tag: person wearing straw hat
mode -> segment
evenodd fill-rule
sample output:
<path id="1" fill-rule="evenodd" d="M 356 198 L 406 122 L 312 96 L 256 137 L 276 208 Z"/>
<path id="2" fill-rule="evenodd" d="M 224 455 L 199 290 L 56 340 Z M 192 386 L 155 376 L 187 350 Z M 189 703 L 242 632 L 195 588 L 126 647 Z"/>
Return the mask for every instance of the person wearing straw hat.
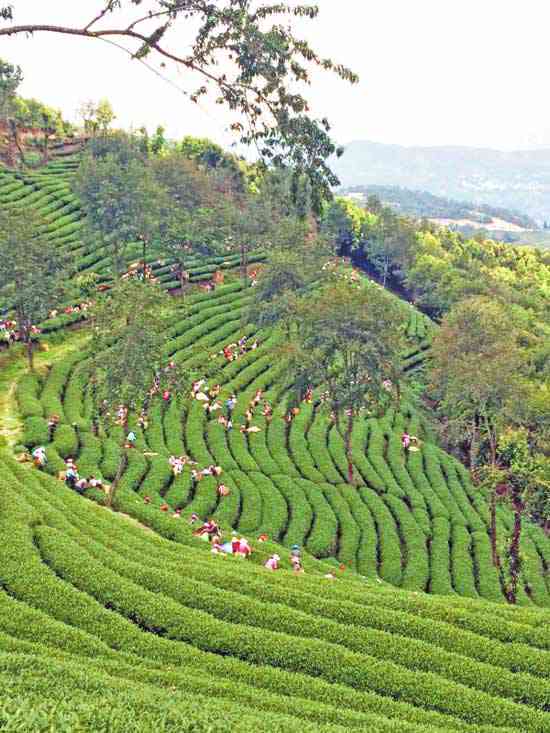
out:
<path id="1" fill-rule="evenodd" d="M 275 554 L 274 554 L 267 560 L 264 566 L 267 569 L 273 571 L 278 569 L 278 563 L 280 559 L 279 555 Z"/>

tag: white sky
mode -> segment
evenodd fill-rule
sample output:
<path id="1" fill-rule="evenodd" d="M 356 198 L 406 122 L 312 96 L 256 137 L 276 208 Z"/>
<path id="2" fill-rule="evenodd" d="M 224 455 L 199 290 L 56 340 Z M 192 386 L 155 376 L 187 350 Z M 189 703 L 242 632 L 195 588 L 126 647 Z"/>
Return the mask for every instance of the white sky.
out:
<path id="1" fill-rule="evenodd" d="M 548 89 L 550 9 L 549 0 L 318 0 L 321 10 L 318 21 L 300 24 L 308 40 L 321 52 L 349 66 L 360 75 L 360 84 L 352 87 L 327 75 L 318 76 L 310 94 L 314 112 L 330 118 L 335 136 L 340 142 L 362 139 L 409 145 L 468 145 L 510 149 L 550 145 L 550 94 Z M 230 140 L 220 108 L 202 101 L 200 110 L 175 89 L 118 50 L 98 41 L 36 33 L 33 38 L 0 37 L 0 56 L 21 65 L 26 76 L 21 92 L 62 109 L 67 117 L 76 120 L 75 111 L 83 100 L 109 97 L 117 114 L 117 124 L 125 127 L 146 125 L 150 130 L 163 123 L 170 138 L 191 134 L 211 137 L 226 145 Z M 12 0 L 17 23 L 42 22 L 86 25 L 102 6 L 101 0 Z M 186 74 L 169 67 L 162 72 L 184 88 Z M 191 35 L 182 29 L 170 42 L 184 46 Z M 150 61 L 160 70 L 159 58 Z"/>

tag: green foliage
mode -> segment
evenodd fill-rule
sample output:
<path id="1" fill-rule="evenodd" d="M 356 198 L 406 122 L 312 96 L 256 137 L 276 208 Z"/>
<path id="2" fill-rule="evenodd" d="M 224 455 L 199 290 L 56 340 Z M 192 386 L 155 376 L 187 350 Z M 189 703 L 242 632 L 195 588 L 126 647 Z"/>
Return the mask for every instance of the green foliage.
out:
<path id="1" fill-rule="evenodd" d="M 518 334 L 505 308 L 499 304 L 484 298 L 464 300 L 446 316 L 441 327 L 434 337 L 431 354 L 432 364 L 431 377 L 436 394 L 441 400 L 441 412 L 449 418 L 449 429 L 453 437 L 467 436 L 467 444 L 470 450 L 471 468 L 476 466 L 481 441 L 485 441 L 489 461 L 495 463 L 498 437 L 507 420 L 514 418 L 515 407 L 521 388 L 521 374 L 527 370 L 527 358 L 518 343 Z"/>
<path id="2" fill-rule="evenodd" d="M 167 314 L 167 298 L 157 286 L 130 279 L 119 283 L 95 306 L 93 316 L 93 372 L 98 393 L 112 408 L 119 403 L 136 407 L 142 404 L 157 372 L 161 366 L 161 355 L 166 338 Z"/>
<path id="3" fill-rule="evenodd" d="M 16 98 L 16 92 L 23 79 L 23 73 L 21 67 L 14 65 L 0 58 L 0 118 L 5 119 L 13 112 L 13 108 Z"/>
<path id="4" fill-rule="evenodd" d="M 92 241 L 98 240 L 99 246 L 108 248 L 112 256 L 114 272 L 119 277 L 122 273 L 127 249 L 131 242 L 142 241 L 144 252 L 157 234 L 159 227 L 159 214 L 162 192 L 156 182 L 150 169 L 134 153 L 131 142 L 121 141 L 121 147 L 115 152 L 101 153 L 96 157 L 94 148 L 86 155 L 81 164 L 74 183 L 74 189 L 81 201 L 86 217 L 85 235 Z"/>
<path id="5" fill-rule="evenodd" d="M 298 347 L 293 363 L 298 369 L 298 385 L 308 383 L 326 385 L 329 392 L 329 405 L 339 416 L 351 410 L 355 415 L 365 408 L 371 415 L 388 402 L 389 393 L 382 383 L 389 378 L 397 389 L 400 369 L 401 332 L 400 328 L 401 312 L 394 299 L 376 286 L 354 288 L 345 281 L 325 287 L 302 300 L 296 311 L 296 319 L 299 324 Z"/>
<path id="6" fill-rule="evenodd" d="M 13 207 L 0 209 L 0 289 L 6 294 L 16 315 L 17 325 L 23 340 L 28 346 L 29 365 L 32 369 L 32 339 L 35 335 L 32 329 L 45 318 L 50 308 L 61 298 L 64 287 L 64 279 L 66 275 L 64 258 L 53 249 L 47 246 L 44 236 L 38 233 L 43 225 L 41 218 L 32 211 L 25 212 Z"/>

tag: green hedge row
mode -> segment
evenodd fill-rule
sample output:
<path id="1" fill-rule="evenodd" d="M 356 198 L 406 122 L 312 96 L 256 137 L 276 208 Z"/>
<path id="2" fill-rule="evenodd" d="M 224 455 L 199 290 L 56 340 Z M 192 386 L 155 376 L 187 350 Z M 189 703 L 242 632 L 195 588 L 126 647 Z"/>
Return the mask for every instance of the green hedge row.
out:
<path id="1" fill-rule="evenodd" d="M 538 730 L 549 722 L 545 713 L 492 695 L 510 694 L 523 701 L 531 698 L 532 705 L 547 705 L 546 684 L 512 674 L 508 679 L 501 670 L 492 678 L 493 669 L 483 670 L 481 665 L 472 665 L 470 675 L 464 659 L 457 660 L 455 668 L 446 672 L 468 677 L 469 683 L 486 684 L 492 688 L 490 694 L 445 680 L 432 672 L 412 671 L 394 663 L 318 640 L 320 633 L 329 634 L 329 625 L 317 622 L 308 616 L 300 630 L 302 634 L 308 633 L 309 638 L 299 638 L 283 632 L 242 624 L 254 613 L 254 603 L 237 604 L 240 621 L 232 616 L 229 623 L 199 609 L 182 605 L 183 593 L 187 602 L 204 603 L 203 593 L 185 594 L 184 580 L 168 575 L 162 578 L 179 600 L 158 594 L 158 579 L 155 593 L 143 587 L 145 572 L 139 573 L 139 581 L 123 578 L 119 571 L 129 572 L 131 564 L 125 563 L 114 572 L 104 562 L 114 563 L 114 556 L 107 552 L 100 563 L 65 536 L 46 527 L 38 527 L 34 532 L 40 551 L 61 578 L 124 615 L 139 620 L 139 625 L 161 636 L 190 643 L 204 650 L 235 656 L 253 663 L 270 664 L 292 671 L 321 677 L 326 680 L 346 684 L 357 689 L 373 689 L 385 694 L 398 694 L 406 700 L 423 703 L 439 711 L 457 715 L 473 722 L 516 726 L 524 730 Z M 208 598 L 210 609 L 218 598 L 217 612 L 229 614 L 231 610 L 228 595 L 222 597 L 214 593 Z M 393 654 L 403 661 L 403 642 L 399 640 Z M 288 622 L 296 632 L 298 622 L 297 613 L 292 612 Z M 347 640 L 350 646 L 358 643 L 359 634 L 355 629 Z M 265 606 L 257 618 L 258 623 L 268 624 Z M 282 610 L 277 608 L 278 626 L 284 628 Z M 336 625 L 334 632 L 342 641 L 343 627 Z M 413 654 L 417 665 L 422 664 L 418 648 Z M 431 655 L 427 655 L 425 664 L 429 666 Z M 373 651 L 371 637 L 369 651 Z"/>

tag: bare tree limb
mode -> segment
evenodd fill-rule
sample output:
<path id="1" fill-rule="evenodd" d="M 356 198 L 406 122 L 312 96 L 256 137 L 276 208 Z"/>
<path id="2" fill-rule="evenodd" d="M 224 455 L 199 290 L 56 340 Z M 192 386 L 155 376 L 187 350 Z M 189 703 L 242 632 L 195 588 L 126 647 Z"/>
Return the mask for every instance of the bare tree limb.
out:
<path id="1" fill-rule="evenodd" d="M 106 14 L 112 10 L 109 3 L 109 5 L 102 10 L 100 14 L 95 17 L 83 30 L 88 31 L 91 27 L 102 19 Z"/>
<path id="2" fill-rule="evenodd" d="M 13 25 L 0 28 L 0 37 L 22 34 L 45 33 L 98 39 L 118 45 L 112 39 L 132 41 L 125 50 L 134 59 L 140 61 L 153 52 L 159 56 L 198 74 L 219 92 L 216 101 L 246 119 L 249 127 L 245 130 L 240 122 L 233 122 L 230 129 L 240 134 L 240 143 L 260 145 L 260 154 L 276 166 L 293 168 L 297 180 L 304 173 L 309 178 L 312 189 L 330 197 L 330 187 L 339 182 L 326 163 L 332 154 L 342 154 L 329 136 L 330 125 L 327 119 L 317 120 L 310 117 L 307 100 L 291 85 L 309 83 L 310 77 L 306 65 L 314 65 L 351 83 L 356 83 L 357 77 L 351 70 L 317 54 L 306 41 L 295 37 L 291 28 L 273 22 L 269 29 L 259 22 L 285 14 L 314 19 L 319 11 L 316 5 L 290 5 L 286 2 L 261 4 L 255 13 L 250 12 L 249 0 L 225 0 L 215 3 L 204 0 L 157 0 L 146 15 L 143 9 L 127 27 L 101 28 L 96 25 L 109 13 L 128 5 L 141 6 L 141 0 L 103 0 L 101 12 L 84 27 L 75 28 L 63 25 L 37 24 Z M 200 21 L 192 48 L 188 55 L 178 49 L 170 50 L 164 37 L 179 17 Z M 204 84 L 188 95 L 191 101 L 198 103 L 200 97 L 209 94 L 209 85 Z M 235 73 L 229 76 L 222 71 L 219 54 L 234 65 Z M 157 20 L 150 33 L 144 24 L 153 19 Z M 12 21 L 12 14 L 7 12 L 0 17 Z"/>
<path id="3" fill-rule="evenodd" d="M 130 24 L 126 30 L 129 31 L 133 30 L 136 26 L 145 21 L 155 18 L 171 14 L 169 10 L 165 10 L 154 13 L 151 13 L 136 20 Z"/>
<path id="4" fill-rule="evenodd" d="M 144 44 L 150 44 L 151 48 L 161 55 L 202 75 L 220 87 L 228 89 L 232 86 L 236 86 L 257 96 L 267 107 L 275 117 L 275 111 L 268 99 L 260 93 L 258 89 L 241 83 L 234 84 L 212 74 L 188 59 L 177 56 L 167 51 L 156 43 L 150 43 L 150 39 L 142 34 L 132 30 L 124 29 L 107 29 L 95 31 L 84 29 L 61 26 L 45 25 L 23 25 L 0 29 L 0 36 L 25 33 L 44 32 L 78 36 L 96 39 L 105 39 L 112 36 L 124 37 L 139 41 Z"/>

